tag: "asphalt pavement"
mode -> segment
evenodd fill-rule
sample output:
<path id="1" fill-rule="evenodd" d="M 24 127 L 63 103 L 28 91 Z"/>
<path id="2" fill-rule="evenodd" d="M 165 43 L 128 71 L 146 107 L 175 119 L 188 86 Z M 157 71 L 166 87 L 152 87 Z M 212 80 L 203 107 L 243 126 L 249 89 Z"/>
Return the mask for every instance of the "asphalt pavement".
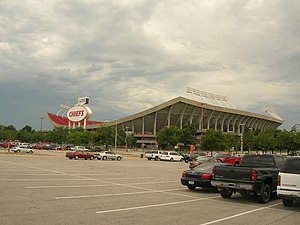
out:
<path id="1" fill-rule="evenodd" d="M 64 157 L 64 152 L 46 151 L 41 152 L 37 151 L 33 154 L 21 154 L 9 153 L 2 151 L 0 155 L 0 225 L 7 225 L 100 225 L 133 225 L 137 224 L 148 225 L 184 224 L 189 225 L 214 224 L 250 224 L 295 225 L 300 223 L 300 204 L 298 203 L 293 207 L 284 207 L 280 199 L 274 196 L 268 204 L 258 204 L 256 199 L 235 194 L 229 199 L 224 199 L 217 193 L 201 188 L 191 191 L 180 183 L 181 173 L 188 168 L 188 164 L 181 162 L 171 162 L 149 161 L 144 158 L 140 158 L 140 153 L 125 155 L 123 161 L 81 160 L 70 160 Z"/>

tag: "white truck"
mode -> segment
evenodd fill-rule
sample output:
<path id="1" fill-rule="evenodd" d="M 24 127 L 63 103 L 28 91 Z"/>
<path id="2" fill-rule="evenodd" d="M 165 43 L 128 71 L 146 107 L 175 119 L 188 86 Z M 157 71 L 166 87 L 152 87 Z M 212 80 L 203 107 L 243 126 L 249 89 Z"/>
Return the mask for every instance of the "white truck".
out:
<path id="1" fill-rule="evenodd" d="M 163 152 L 159 150 L 148 150 L 150 151 L 146 151 L 145 154 L 145 158 L 147 158 L 149 160 L 153 159 L 153 160 L 157 161 L 158 159 L 159 161 Z"/>
<path id="2" fill-rule="evenodd" d="M 282 200 L 284 206 L 291 206 L 295 203 L 293 202 L 300 200 L 300 157 L 296 156 L 298 157 L 291 157 L 286 159 L 284 163 L 283 169 L 279 172 L 278 177 L 277 194 Z"/>

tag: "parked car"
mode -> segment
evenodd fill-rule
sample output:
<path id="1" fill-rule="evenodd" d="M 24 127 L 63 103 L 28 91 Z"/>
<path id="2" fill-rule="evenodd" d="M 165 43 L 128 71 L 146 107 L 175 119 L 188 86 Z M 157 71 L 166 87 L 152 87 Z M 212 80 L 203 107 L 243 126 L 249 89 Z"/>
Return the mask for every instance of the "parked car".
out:
<path id="1" fill-rule="evenodd" d="M 155 161 L 160 160 L 161 156 L 163 152 L 159 150 L 149 150 L 145 152 L 145 158 L 147 158 L 149 160 L 154 159 Z"/>
<path id="2" fill-rule="evenodd" d="M 299 201 L 300 199 L 300 157 L 291 157 L 286 159 L 285 160 L 284 165 L 282 170 L 280 171 L 278 175 L 277 194 L 282 200 L 284 206 L 291 206 L 293 205 L 295 201 Z"/>
<path id="3" fill-rule="evenodd" d="M 110 151 L 101 151 L 103 152 L 95 153 L 96 158 L 99 160 L 108 160 L 106 159 L 116 160 L 120 161 L 123 157 L 120 155 Z"/>
<path id="4" fill-rule="evenodd" d="M 230 164 L 223 163 L 215 161 L 213 162 L 207 162 L 195 167 L 193 170 L 187 170 L 182 173 L 181 181 L 182 185 L 184 185 L 188 187 L 188 189 L 193 190 L 197 187 L 206 188 L 211 188 L 215 191 L 217 191 L 217 189 L 211 185 L 212 175 L 212 173 L 214 166 L 218 165 L 223 166 L 233 166 Z"/>
<path id="5" fill-rule="evenodd" d="M 214 155 L 215 158 L 221 162 L 225 163 L 229 163 L 235 166 L 239 166 L 241 162 L 242 158 L 240 157 L 235 156 L 230 154 L 231 153 L 225 152 L 219 152 Z"/>
<path id="6" fill-rule="evenodd" d="M 27 145 L 18 145 L 14 147 L 13 146 L 12 151 L 16 152 L 14 153 L 18 152 L 33 153 L 34 153 L 33 149 L 31 149 L 27 146 L 29 145 L 25 146 Z"/>
<path id="7" fill-rule="evenodd" d="M 190 162 L 189 167 L 191 169 L 195 168 L 195 167 L 207 162 L 218 162 L 218 160 L 216 158 L 207 156 L 201 156 L 199 157 L 198 157 L 194 160 Z"/>
<path id="8" fill-rule="evenodd" d="M 77 150 L 79 151 L 70 151 L 66 152 L 66 155 L 65 156 L 70 159 L 72 159 L 79 160 L 77 159 L 82 158 L 86 160 L 88 159 L 93 160 L 95 157 L 96 156 L 92 153 L 90 153 L 86 151 L 81 151 Z"/>
<path id="9" fill-rule="evenodd" d="M 163 152 L 161 156 L 160 160 L 165 161 L 169 161 L 173 162 L 174 161 L 183 161 L 184 159 L 184 157 L 177 152 L 169 151 L 165 152 Z"/>
<path id="10" fill-rule="evenodd" d="M 183 153 L 184 152 L 180 153 L 184 158 L 184 161 L 187 163 L 194 160 L 198 157 L 200 156 L 204 156 L 207 155 L 203 152 L 195 152 Z"/>
<path id="11" fill-rule="evenodd" d="M 265 154 L 248 154 L 244 156 L 240 166 L 234 166 L 231 168 L 220 166 L 215 166 L 213 179 L 211 183 L 212 185 L 217 187 L 220 192 L 220 195 L 224 198 L 231 198 L 232 194 L 237 192 L 243 195 L 250 194 L 257 197 L 258 201 L 261 203 L 265 203 L 269 202 L 270 198 L 272 192 L 276 192 L 277 188 L 278 172 L 282 169 L 284 162 L 284 157 L 279 155 Z"/>

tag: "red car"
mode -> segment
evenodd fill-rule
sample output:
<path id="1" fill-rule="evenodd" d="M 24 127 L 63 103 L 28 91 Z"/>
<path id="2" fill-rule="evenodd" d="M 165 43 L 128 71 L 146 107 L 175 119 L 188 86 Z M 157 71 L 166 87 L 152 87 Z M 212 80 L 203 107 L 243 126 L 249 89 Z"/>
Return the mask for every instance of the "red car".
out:
<path id="1" fill-rule="evenodd" d="M 71 159 L 75 158 L 73 159 L 78 160 L 80 158 L 84 158 L 86 160 L 88 159 L 93 160 L 95 157 L 96 156 L 92 153 L 85 151 L 69 151 L 71 152 L 66 152 L 66 155 L 65 156 L 70 159 Z"/>
<path id="2" fill-rule="evenodd" d="M 241 162 L 242 158 L 240 157 L 238 157 L 234 156 L 227 152 L 218 152 L 220 153 L 216 153 L 214 156 L 217 160 L 224 163 L 228 163 L 235 166 L 239 166 Z"/>
<path id="3" fill-rule="evenodd" d="M 195 168 L 197 166 L 207 162 L 214 163 L 218 162 L 218 160 L 213 157 L 205 156 L 200 156 L 198 157 L 194 160 L 190 162 L 189 167 L 191 169 Z"/>

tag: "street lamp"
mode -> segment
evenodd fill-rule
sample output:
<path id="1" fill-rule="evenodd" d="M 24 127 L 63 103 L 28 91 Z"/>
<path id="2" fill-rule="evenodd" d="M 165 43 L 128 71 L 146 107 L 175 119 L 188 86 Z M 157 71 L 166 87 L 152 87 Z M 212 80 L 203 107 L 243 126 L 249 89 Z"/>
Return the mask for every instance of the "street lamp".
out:
<path id="1" fill-rule="evenodd" d="M 243 153 L 243 136 L 245 124 L 240 124 L 241 128 L 241 133 L 240 144 L 241 146 L 240 145 L 241 153 L 242 155 Z"/>
<path id="2" fill-rule="evenodd" d="M 118 120 L 116 120 L 115 129 L 115 154 L 117 150 L 117 124 Z"/>
<path id="3" fill-rule="evenodd" d="M 41 116 L 39 117 L 41 121 L 40 126 L 40 130 L 42 133 L 42 127 L 43 119 L 46 117 Z"/>

